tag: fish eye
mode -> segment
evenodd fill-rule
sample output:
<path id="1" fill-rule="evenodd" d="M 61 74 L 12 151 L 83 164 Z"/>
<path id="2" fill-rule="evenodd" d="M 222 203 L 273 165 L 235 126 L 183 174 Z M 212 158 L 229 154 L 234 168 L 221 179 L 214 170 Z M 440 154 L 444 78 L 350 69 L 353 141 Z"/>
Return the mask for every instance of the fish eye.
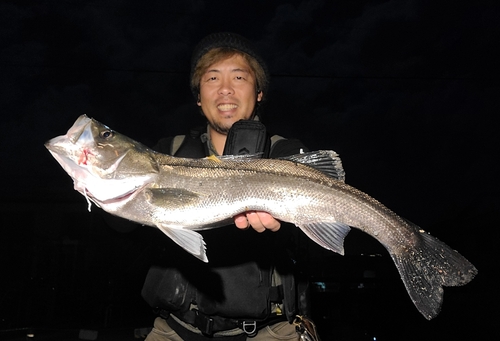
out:
<path id="1" fill-rule="evenodd" d="M 101 132 L 100 135 L 101 138 L 106 139 L 110 138 L 114 136 L 114 132 L 111 130 L 105 130 Z"/>

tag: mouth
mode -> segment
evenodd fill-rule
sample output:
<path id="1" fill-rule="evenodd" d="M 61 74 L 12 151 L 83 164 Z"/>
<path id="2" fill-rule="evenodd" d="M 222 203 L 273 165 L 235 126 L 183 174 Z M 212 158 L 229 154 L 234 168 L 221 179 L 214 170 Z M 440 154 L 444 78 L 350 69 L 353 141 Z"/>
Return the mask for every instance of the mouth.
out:
<path id="1" fill-rule="evenodd" d="M 238 106 L 238 105 L 231 103 L 223 103 L 225 104 L 221 104 L 217 105 L 217 109 L 224 112 L 233 110 L 239 107 Z"/>
<path id="2" fill-rule="evenodd" d="M 89 200 L 89 199 L 94 202 L 99 206 L 119 203 L 125 201 L 130 198 L 140 189 L 143 187 L 139 187 L 134 189 L 119 196 L 108 199 L 102 200 L 100 200 L 93 195 L 86 187 L 82 194 Z"/>

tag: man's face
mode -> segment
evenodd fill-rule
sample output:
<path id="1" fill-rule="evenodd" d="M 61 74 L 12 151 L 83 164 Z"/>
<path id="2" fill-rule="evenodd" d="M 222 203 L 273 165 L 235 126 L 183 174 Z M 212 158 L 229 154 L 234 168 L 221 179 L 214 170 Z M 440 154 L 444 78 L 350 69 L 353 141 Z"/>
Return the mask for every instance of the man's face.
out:
<path id="1" fill-rule="evenodd" d="M 226 134 L 234 123 L 242 119 L 251 119 L 256 102 L 262 100 L 262 92 L 256 94 L 256 81 L 253 73 L 250 67 L 244 58 L 237 54 L 210 66 L 200 79 L 200 98 L 197 104 L 200 106 L 210 125 L 214 130 L 222 134 Z"/>

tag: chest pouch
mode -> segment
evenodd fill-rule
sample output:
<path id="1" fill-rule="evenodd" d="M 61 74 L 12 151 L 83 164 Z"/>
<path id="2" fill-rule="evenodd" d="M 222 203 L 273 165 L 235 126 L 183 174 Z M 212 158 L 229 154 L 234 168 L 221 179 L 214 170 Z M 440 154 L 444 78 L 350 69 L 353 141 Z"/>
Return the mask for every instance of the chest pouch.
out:
<path id="1" fill-rule="evenodd" d="M 242 155 L 261 154 L 261 157 L 267 158 L 269 154 L 270 144 L 270 140 L 267 133 L 266 128 L 261 122 L 250 120 L 241 120 L 235 123 L 234 123 L 228 133 L 223 155 Z"/>

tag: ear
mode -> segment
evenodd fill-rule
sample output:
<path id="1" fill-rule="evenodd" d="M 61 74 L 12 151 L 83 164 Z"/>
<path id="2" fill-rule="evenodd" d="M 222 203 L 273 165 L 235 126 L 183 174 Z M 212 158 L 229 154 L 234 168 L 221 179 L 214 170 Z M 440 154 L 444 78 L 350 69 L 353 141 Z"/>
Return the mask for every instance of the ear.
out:
<path id="1" fill-rule="evenodd" d="M 257 101 L 260 102 L 262 100 L 263 96 L 263 92 L 261 91 L 260 90 L 257 94 Z"/>
<path id="2" fill-rule="evenodd" d="M 200 106 L 201 106 L 201 101 L 200 94 L 198 94 L 197 99 L 197 105 Z"/>

